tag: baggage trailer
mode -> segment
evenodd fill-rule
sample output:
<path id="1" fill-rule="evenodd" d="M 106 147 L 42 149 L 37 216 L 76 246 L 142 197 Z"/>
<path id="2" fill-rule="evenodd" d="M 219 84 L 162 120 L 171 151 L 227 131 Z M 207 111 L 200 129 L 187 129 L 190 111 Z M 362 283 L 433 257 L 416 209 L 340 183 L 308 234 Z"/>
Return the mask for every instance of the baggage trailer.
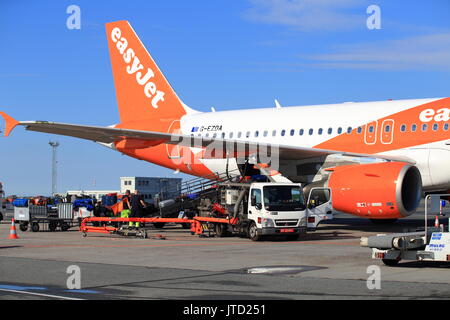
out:
<path id="1" fill-rule="evenodd" d="M 73 224 L 73 211 L 71 203 L 59 203 L 57 206 L 57 212 L 50 212 L 46 206 L 31 205 L 27 199 L 17 199 L 13 201 L 14 209 L 14 218 L 15 222 L 19 223 L 19 229 L 22 231 L 27 231 L 29 226 L 31 227 L 31 231 L 36 232 L 40 231 L 40 225 L 41 225 L 51 231 L 55 231 L 58 227 L 63 231 L 67 231 Z"/>
<path id="2" fill-rule="evenodd" d="M 331 202 L 331 191 L 327 188 L 314 188 L 309 194 L 308 201 L 305 200 L 301 184 L 295 183 L 232 183 L 219 183 L 196 199 L 196 215 L 192 218 L 163 218 L 159 217 L 149 218 L 100 218 L 94 217 L 83 219 L 80 229 L 85 237 L 90 232 L 124 234 L 126 227 L 111 226 L 118 223 L 138 222 L 143 223 L 151 223 L 156 226 L 167 223 L 178 223 L 184 225 L 190 225 L 191 234 L 202 236 L 211 236 L 222 237 L 233 234 L 245 236 L 254 241 L 260 240 L 266 236 L 283 236 L 290 240 L 296 240 L 302 235 L 306 234 L 307 230 L 315 229 L 322 220 L 332 219 Z M 100 227 L 87 225 L 96 222 L 105 224 Z M 139 232 L 144 235 L 143 231 Z"/>
<path id="3" fill-rule="evenodd" d="M 82 220 L 80 228 L 83 237 L 86 237 L 88 233 L 115 234 L 126 236 L 133 236 L 143 238 L 149 238 L 148 229 L 144 224 L 149 223 L 153 224 L 160 223 L 185 223 L 192 224 L 193 220 L 178 218 L 161 218 L 157 217 L 151 218 L 124 218 L 102 217 L 89 217 Z M 127 226 L 129 222 L 138 222 L 144 227 L 136 228 L 130 228 Z M 100 226 L 89 225 L 89 223 L 99 223 Z"/>
<path id="4" fill-rule="evenodd" d="M 450 231 L 447 226 L 447 232 L 444 231 L 444 225 L 428 227 L 428 215 L 429 211 L 438 214 L 442 213 L 442 197 L 449 197 L 450 194 L 442 194 L 438 195 L 428 195 L 425 199 L 425 229 L 414 232 L 385 235 L 379 235 L 371 237 L 365 237 L 361 238 L 361 246 L 372 248 L 372 259 L 381 259 L 386 266 L 396 266 L 401 260 L 418 261 L 450 262 Z"/>

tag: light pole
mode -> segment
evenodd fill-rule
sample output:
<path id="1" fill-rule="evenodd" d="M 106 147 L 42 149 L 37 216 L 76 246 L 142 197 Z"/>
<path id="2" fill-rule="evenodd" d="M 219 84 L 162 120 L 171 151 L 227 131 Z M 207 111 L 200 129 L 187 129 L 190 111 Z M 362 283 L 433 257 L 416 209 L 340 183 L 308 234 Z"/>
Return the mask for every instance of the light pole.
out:
<path id="1" fill-rule="evenodd" d="M 56 196 L 55 195 L 57 191 L 57 161 L 56 154 L 57 148 L 59 145 L 59 143 L 57 142 L 51 142 L 50 140 L 49 144 L 52 148 L 52 196 Z"/>

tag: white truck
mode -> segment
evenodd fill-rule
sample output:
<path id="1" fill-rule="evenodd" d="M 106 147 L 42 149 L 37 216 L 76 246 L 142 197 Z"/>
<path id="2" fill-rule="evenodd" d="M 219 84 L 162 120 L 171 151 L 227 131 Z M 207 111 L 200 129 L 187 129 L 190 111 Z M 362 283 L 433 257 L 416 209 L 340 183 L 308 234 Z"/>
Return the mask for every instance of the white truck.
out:
<path id="1" fill-rule="evenodd" d="M 295 240 L 301 235 L 306 233 L 308 229 L 315 229 L 321 221 L 333 218 L 331 206 L 331 193 L 329 188 L 313 188 L 306 199 L 303 193 L 302 184 L 294 183 L 254 182 L 256 183 L 228 183 L 218 184 L 213 192 L 201 195 L 200 202 L 195 220 L 200 222 L 205 230 L 214 230 L 215 234 L 220 237 L 232 232 L 246 235 L 252 240 L 256 241 L 265 236 L 284 236 L 291 240 Z"/>

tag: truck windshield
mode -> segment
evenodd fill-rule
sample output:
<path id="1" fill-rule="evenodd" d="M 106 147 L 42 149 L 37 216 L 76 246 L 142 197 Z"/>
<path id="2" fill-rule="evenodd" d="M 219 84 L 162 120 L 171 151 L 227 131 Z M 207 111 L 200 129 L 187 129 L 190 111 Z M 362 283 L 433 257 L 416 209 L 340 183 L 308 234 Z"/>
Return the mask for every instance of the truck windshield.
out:
<path id="1" fill-rule="evenodd" d="M 265 186 L 263 189 L 264 197 L 264 201 L 265 209 L 269 211 L 298 211 L 305 210 L 305 204 L 302 191 L 300 187 L 296 186 Z"/>

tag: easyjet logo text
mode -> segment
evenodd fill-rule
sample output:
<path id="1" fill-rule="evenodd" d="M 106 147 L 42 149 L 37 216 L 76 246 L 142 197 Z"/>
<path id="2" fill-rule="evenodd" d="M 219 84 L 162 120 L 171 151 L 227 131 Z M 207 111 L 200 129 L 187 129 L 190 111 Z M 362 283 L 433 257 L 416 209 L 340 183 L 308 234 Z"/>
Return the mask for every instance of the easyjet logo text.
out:
<path id="1" fill-rule="evenodd" d="M 143 92 L 147 98 L 151 99 L 151 104 L 153 108 L 157 109 L 159 101 L 164 101 L 164 97 L 165 93 L 157 89 L 157 85 L 151 80 L 156 76 L 151 68 L 146 68 L 146 71 L 139 58 L 136 54 L 133 48 L 128 47 L 128 42 L 126 38 L 121 36 L 121 28 L 115 27 L 111 33 L 111 38 L 114 43 L 116 43 L 116 47 L 117 49 L 123 57 L 124 62 L 127 64 L 126 68 L 126 72 L 131 75 L 135 74 L 136 81 L 139 85 L 143 87 Z"/>
<path id="2" fill-rule="evenodd" d="M 445 122 L 450 120 L 450 109 L 448 108 L 443 108 L 436 111 L 433 109 L 427 109 L 421 112 L 420 116 L 419 117 L 420 121 L 425 122 L 430 122 L 434 120 L 436 122 L 441 122 L 445 121 Z"/>

